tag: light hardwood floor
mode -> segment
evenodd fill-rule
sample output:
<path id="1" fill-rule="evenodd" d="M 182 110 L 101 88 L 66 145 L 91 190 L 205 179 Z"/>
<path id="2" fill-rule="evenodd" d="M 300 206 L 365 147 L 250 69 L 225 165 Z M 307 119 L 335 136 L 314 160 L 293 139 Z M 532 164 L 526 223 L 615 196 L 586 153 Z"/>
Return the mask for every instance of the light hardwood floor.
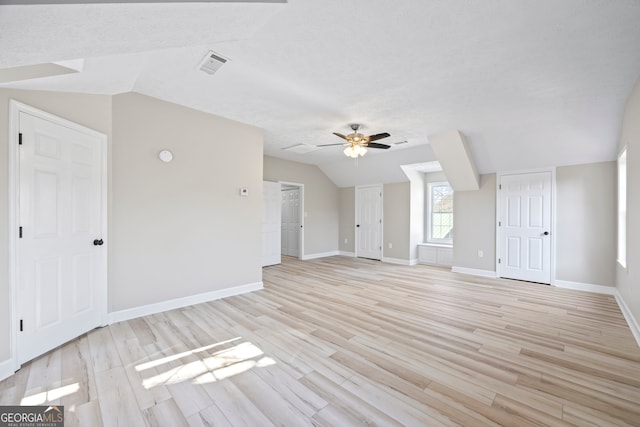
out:
<path id="1" fill-rule="evenodd" d="M 18 373 L 0 384 L 0 404 L 65 404 L 66 426 L 266 426 L 270 425 L 303 426 L 401 425 L 414 426 L 640 425 L 640 351 L 613 297 L 522 282 L 473 277 L 425 266 L 404 267 L 342 256 L 309 261 L 285 258 L 283 265 L 264 268 L 265 290 L 111 325 L 83 336 L 25 365 Z"/>

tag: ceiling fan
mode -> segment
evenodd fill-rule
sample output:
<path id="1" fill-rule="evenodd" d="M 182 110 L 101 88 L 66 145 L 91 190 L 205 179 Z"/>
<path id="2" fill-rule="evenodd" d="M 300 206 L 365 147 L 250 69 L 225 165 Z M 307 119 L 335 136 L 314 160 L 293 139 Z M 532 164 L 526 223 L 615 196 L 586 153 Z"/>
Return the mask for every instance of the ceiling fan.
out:
<path id="1" fill-rule="evenodd" d="M 366 136 L 358 132 L 360 125 L 358 124 L 351 124 L 350 126 L 353 131 L 353 133 L 346 135 L 347 136 L 334 132 L 333 134 L 347 141 L 343 143 L 317 145 L 317 147 L 321 147 L 342 145 L 346 146 L 344 153 L 349 157 L 356 158 L 359 156 L 363 156 L 367 152 L 367 148 L 389 149 L 390 145 L 372 142 L 391 136 L 386 132 L 368 136 Z"/>

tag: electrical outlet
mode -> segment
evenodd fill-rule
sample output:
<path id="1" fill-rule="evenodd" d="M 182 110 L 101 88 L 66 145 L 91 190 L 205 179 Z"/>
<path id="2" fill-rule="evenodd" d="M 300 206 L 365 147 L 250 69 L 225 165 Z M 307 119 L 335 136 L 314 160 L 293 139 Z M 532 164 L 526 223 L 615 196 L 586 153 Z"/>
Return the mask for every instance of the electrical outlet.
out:
<path id="1" fill-rule="evenodd" d="M 483 252 L 482 250 L 478 250 L 478 257 L 481 258 L 483 257 Z"/>
<path id="2" fill-rule="evenodd" d="M 393 246 L 392 243 L 389 243 L 388 246 L 389 249 L 392 249 Z"/>
<path id="3" fill-rule="evenodd" d="M 344 240 L 344 244 L 348 244 L 348 240 L 346 237 Z"/>

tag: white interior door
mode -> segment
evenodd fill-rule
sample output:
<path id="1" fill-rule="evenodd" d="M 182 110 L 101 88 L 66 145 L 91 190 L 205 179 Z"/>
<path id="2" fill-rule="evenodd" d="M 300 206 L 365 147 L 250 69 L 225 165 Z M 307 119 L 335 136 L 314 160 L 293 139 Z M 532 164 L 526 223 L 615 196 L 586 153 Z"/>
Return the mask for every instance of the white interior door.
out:
<path id="1" fill-rule="evenodd" d="M 286 189 L 281 191 L 282 197 L 282 219 L 281 223 L 282 229 L 282 247 L 281 251 L 282 255 L 299 257 L 299 246 L 301 227 L 300 188 Z"/>
<path id="2" fill-rule="evenodd" d="M 499 276 L 509 278 L 550 284 L 551 280 L 551 224 L 552 176 L 550 171 L 524 174 L 501 175 L 499 185 L 498 241 L 499 245 Z"/>
<path id="3" fill-rule="evenodd" d="M 22 144 L 18 152 L 19 196 L 18 218 L 20 229 L 17 244 L 17 309 L 20 331 L 17 336 L 17 357 L 20 364 L 32 359 L 100 325 L 106 310 L 106 251 L 104 230 L 103 184 L 106 179 L 103 163 L 105 138 L 81 126 L 73 127 L 21 111 L 18 117 Z"/>
<path id="4" fill-rule="evenodd" d="M 381 260 L 382 256 L 382 187 L 379 186 L 356 187 L 356 256 L 359 257 Z"/>
<path id="5" fill-rule="evenodd" d="M 281 263 L 281 187 L 279 183 L 263 181 L 263 211 L 262 234 L 262 267 Z"/>

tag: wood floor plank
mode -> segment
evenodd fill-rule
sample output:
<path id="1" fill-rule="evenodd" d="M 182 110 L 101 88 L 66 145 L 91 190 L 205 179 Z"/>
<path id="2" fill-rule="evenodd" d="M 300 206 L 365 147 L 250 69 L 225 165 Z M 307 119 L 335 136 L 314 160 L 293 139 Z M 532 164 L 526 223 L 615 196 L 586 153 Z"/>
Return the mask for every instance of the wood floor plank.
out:
<path id="1" fill-rule="evenodd" d="M 264 290 L 137 318 L 97 329 L 24 365 L 20 371 L 0 383 L 0 404 L 64 404 L 68 426 L 265 426 L 278 425 L 351 426 L 356 425 L 475 426 L 640 426 L 640 351 L 614 297 L 523 282 L 465 275 L 427 266 L 403 266 L 346 257 L 331 257 L 308 261 L 283 256 L 283 264 L 263 268 Z"/>

